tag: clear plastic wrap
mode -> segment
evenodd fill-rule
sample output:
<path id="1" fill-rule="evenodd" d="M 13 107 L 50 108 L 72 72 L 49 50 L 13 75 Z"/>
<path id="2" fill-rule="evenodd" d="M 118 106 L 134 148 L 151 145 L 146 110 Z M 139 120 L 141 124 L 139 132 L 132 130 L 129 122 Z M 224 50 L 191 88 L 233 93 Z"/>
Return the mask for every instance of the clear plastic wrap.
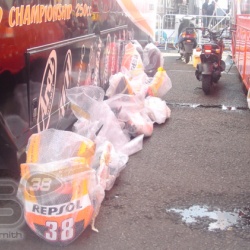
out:
<path id="1" fill-rule="evenodd" d="M 152 121 L 157 123 L 160 124 L 161 124 L 165 122 L 167 118 L 169 118 L 171 114 L 171 110 L 169 108 L 166 104 L 166 102 L 157 97 L 148 96 L 145 100 L 145 108 L 148 115 Z"/>
<path id="2" fill-rule="evenodd" d="M 76 87 L 71 89 L 67 92 L 69 100 L 74 104 L 72 108 L 76 115 L 78 119 L 85 118 L 92 122 L 98 122 L 99 129 L 98 134 L 99 139 L 110 141 L 117 150 L 123 145 L 127 143 L 131 139 L 126 135 L 125 135 L 121 127 L 119 122 L 109 106 L 106 102 L 102 101 L 104 94 L 99 87 L 95 86 L 84 86 L 84 88 L 80 87 Z M 80 130 L 82 129 L 79 127 L 77 128 Z M 81 92 L 84 91 L 84 94 Z M 87 103 L 86 105 L 85 100 Z M 90 88 L 90 90 L 87 89 Z"/>
<path id="3" fill-rule="evenodd" d="M 134 94 L 137 95 L 141 95 L 145 97 L 147 95 L 148 87 L 147 83 L 149 80 L 147 75 L 143 71 L 143 73 L 137 76 L 136 76 L 130 80 L 130 85 L 132 89 Z"/>
<path id="4" fill-rule="evenodd" d="M 106 92 L 106 96 L 109 97 L 111 97 L 117 94 L 133 94 L 133 90 L 130 85 L 130 83 L 126 76 L 122 73 L 120 72 L 116 74 L 111 76 L 109 80 L 109 87 Z"/>
<path id="5" fill-rule="evenodd" d="M 24 214 L 26 222 L 31 229 L 40 237 L 49 243 L 62 246 L 69 244 L 77 238 L 86 228 L 97 215 L 104 197 L 104 190 L 98 183 L 95 171 L 88 167 L 84 158 L 69 158 L 69 159 L 47 163 L 27 163 L 21 165 L 22 179 L 21 177 L 18 193 L 19 198 L 23 199 L 24 209 Z"/>
<path id="6" fill-rule="evenodd" d="M 126 46 L 121 68 L 122 72 L 110 77 L 110 85 L 106 93 L 109 99 L 104 101 L 104 89 L 92 85 L 71 88 L 66 90 L 67 96 L 71 103 L 71 108 L 78 120 L 73 127 L 73 132 L 50 129 L 31 136 L 28 143 L 26 163 L 21 164 L 21 178 L 17 196 L 23 201 L 25 219 L 31 230 L 43 239 L 53 244 L 63 246 L 72 242 L 91 224 L 93 230 L 99 231 L 93 227 L 95 219 L 98 214 L 106 191 L 111 189 L 120 173 L 126 166 L 129 156 L 141 150 L 143 146 L 143 137 L 153 135 L 153 123 L 163 123 L 170 116 L 171 112 L 164 101 L 156 97 L 163 97 L 172 86 L 171 81 L 164 70 L 160 67 L 152 79 L 144 71 L 144 65 L 150 71 L 162 66 L 162 59 L 152 44 L 148 44 L 143 52 L 144 61 L 142 63 L 142 46 L 136 41 L 132 41 Z"/>
<path id="7" fill-rule="evenodd" d="M 128 155 L 129 156 L 134 154 L 140 151 L 141 149 L 142 151 L 143 145 L 143 141 L 144 135 L 140 135 L 134 138 L 129 142 L 122 147 L 120 151 L 126 155 Z"/>
<path id="8" fill-rule="evenodd" d="M 72 132 L 68 131 L 64 131 L 53 129 L 48 129 L 37 134 L 33 134 L 28 141 L 26 162 L 31 163 L 47 163 L 51 162 L 70 158 L 75 157 L 84 157 L 89 164 L 91 162 L 95 152 L 95 143 L 91 140 Z"/>
<path id="9" fill-rule="evenodd" d="M 106 101 L 116 115 L 116 116 L 119 121 L 124 123 L 123 131 L 127 134 L 133 137 L 143 134 L 146 136 L 151 136 L 153 131 L 153 123 L 146 113 L 144 109 L 144 95 L 132 95 L 134 96 L 120 94 L 113 97 L 107 100 Z"/>
<path id="10" fill-rule="evenodd" d="M 157 71 L 153 78 L 148 87 L 148 94 L 149 96 L 153 96 L 161 98 L 163 98 L 166 94 L 172 87 L 172 83 L 171 80 L 164 69 L 160 67 Z"/>
<path id="11" fill-rule="evenodd" d="M 129 141 L 130 139 L 123 131 L 118 120 L 113 112 L 106 102 L 104 102 L 98 107 L 97 107 L 93 113 L 93 119 L 94 121 L 98 120 L 102 125 L 102 126 L 98 133 L 98 137 L 103 139 L 101 140 L 105 141 L 106 140 L 110 141 L 117 150 Z"/>
<path id="12" fill-rule="evenodd" d="M 148 76 L 153 77 L 157 71 L 157 70 L 159 67 L 163 67 L 163 57 L 161 51 L 152 43 L 150 43 L 146 45 L 143 52 L 143 60 L 144 70 L 145 72 Z"/>
<path id="13" fill-rule="evenodd" d="M 103 189 L 108 190 L 110 190 L 113 186 L 116 179 L 119 175 L 122 170 L 126 167 L 126 164 L 128 160 L 128 155 L 125 154 L 120 152 L 117 152 L 111 143 L 107 141 L 105 141 L 98 146 L 96 152 L 93 163 L 92 164 L 92 168 L 96 170 L 97 171 L 97 175 L 99 182 L 103 188 Z"/>
<path id="14" fill-rule="evenodd" d="M 93 122 L 84 118 L 80 118 L 82 119 L 77 120 L 77 122 L 75 122 L 72 128 L 72 131 L 78 134 L 94 141 L 98 132 L 101 128 L 102 125 L 101 124 L 99 121 L 93 121 Z"/>
<path id="15" fill-rule="evenodd" d="M 85 229 L 97 215 L 104 197 L 104 191 L 98 180 L 96 173 L 90 166 L 95 153 L 95 144 L 90 140 L 72 132 L 50 129 L 31 136 L 27 148 L 27 162 L 21 165 L 21 178 L 17 196 L 23 201 L 25 219 L 30 228 L 39 236 L 48 242 L 57 245 L 67 245 L 76 239 Z"/>
<path id="16" fill-rule="evenodd" d="M 124 116 L 120 119 L 124 119 L 125 123 L 125 127 L 124 130 L 128 132 L 128 134 L 132 136 L 132 137 L 136 137 L 140 135 L 145 135 L 143 136 L 148 137 L 152 135 L 153 131 L 153 123 L 146 113 L 147 112 L 132 112 L 128 111 L 125 116 Z"/>
<path id="17" fill-rule="evenodd" d="M 142 95 L 134 95 L 118 94 L 107 100 L 104 101 L 109 105 L 109 106 L 115 114 L 119 114 L 123 112 L 123 110 L 131 110 L 131 112 L 144 110 L 143 109 L 144 107 L 144 96 Z"/>
<path id="18" fill-rule="evenodd" d="M 142 60 L 143 60 L 143 48 L 141 44 L 136 40 L 131 40 L 132 44 L 134 44 L 136 49 L 140 55 Z"/>
<path id="19" fill-rule="evenodd" d="M 104 100 L 104 97 L 105 93 L 103 89 L 97 86 L 86 85 L 88 86 L 83 86 L 71 88 L 66 90 L 66 94 L 68 98 L 71 103 L 71 108 L 73 112 L 78 119 L 84 118 L 86 119 L 90 119 L 91 113 L 92 115 L 94 107 Z"/>
<path id="20" fill-rule="evenodd" d="M 144 69 L 142 59 L 139 53 L 136 48 L 136 45 L 132 44 L 134 43 L 129 42 L 125 47 L 125 52 L 122 60 L 121 67 L 121 72 L 129 74 L 129 77 L 132 78 L 139 75 L 143 73 Z"/>

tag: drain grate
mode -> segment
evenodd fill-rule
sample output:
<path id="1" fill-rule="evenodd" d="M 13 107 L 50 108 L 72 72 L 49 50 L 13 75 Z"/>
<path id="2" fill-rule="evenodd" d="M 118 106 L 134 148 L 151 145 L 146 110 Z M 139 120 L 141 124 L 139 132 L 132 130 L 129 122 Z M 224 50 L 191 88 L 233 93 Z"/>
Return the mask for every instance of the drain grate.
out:
<path id="1" fill-rule="evenodd" d="M 222 105 L 208 105 L 200 104 L 184 103 L 171 103 L 167 102 L 165 103 L 169 106 L 176 107 L 183 107 L 196 108 L 213 109 L 219 109 L 227 111 L 235 111 L 240 110 L 245 111 L 249 111 L 249 108 L 245 107 L 233 107 Z"/>

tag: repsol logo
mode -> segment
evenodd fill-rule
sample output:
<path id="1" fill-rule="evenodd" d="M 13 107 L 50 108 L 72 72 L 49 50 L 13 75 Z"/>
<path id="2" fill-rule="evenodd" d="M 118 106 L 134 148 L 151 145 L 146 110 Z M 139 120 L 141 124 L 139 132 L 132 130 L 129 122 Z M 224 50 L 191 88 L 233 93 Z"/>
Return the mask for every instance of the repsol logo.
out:
<path id="1" fill-rule="evenodd" d="M 42 131 L 48 128 L 52 109 L 55 92 L 56 81 L 57 69 L 57 57 L 56 52 L 54 49 L 50 54 L 46 65 L 42 81 L 39 100 L 38 113 L 37 124 L 38 132 Z"/>
<path id="2" fill-rule="evenodd" d="M 91 205 L 91 203 L 88 195 L 84 195 L 82 198 L 58 205 L 50 206 L 44 206 L 39 204 L 35 204 L 30 202 L 26 202 L 25 204 L 25 208 L 26 212 L 33 213 L 38 215 L 53 216 L 57 216 L 71 214 L 76 212 L 82 210 Z"/>

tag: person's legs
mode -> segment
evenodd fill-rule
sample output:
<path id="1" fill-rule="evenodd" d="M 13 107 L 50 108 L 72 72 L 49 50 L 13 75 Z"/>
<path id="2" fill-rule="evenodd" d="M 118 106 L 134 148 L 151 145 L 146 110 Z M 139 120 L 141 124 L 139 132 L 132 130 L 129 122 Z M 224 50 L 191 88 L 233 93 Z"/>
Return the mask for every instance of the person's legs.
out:
<path id="1" fill-rule="evenodd" d="M 183 45 L 182 44 L 183 40 L 184 42 L 184 38 L 180 35 L 178 39 L 178 45 L 179 49 L 178 52 L 180 52 L 180 49 L 181 51 Z M 180 56 L 177 60 L 183 59 L 182 58 L 182 56 Z"/>
<path id="2" fill-rule="evenodd" d="M 203 28 L 206 28 L 207 26 L 207 17 L 203 17 Z M 205 34 L 205 30 L 203 30 L 202 33 L 203 36 Z"/>
<path id="3" fill-rule="evenodd" d="M 206 28 L 207 26 L 207 16 L 203 17 L 203 27 Z"/>
<path id="4" fill-rule="evenodd" d="M 211 17 L 207 17 L 207 27 L 210 28 L 211 24 L 211 20 L 212 22 Z"/>

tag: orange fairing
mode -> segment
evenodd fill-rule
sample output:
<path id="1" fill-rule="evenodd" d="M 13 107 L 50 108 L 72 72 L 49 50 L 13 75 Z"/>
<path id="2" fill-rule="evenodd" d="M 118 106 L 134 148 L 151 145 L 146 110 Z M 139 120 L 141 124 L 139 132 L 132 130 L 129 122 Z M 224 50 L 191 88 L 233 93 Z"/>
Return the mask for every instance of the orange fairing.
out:
<path id="1" fill-rule="evenodd" d="M 143 63 L 141 57 L 134 44 L 130 43 L 128 43 L 125 47 L 125 52 L 122 61 L 121 66 L 128 70 L 129 71 L 131 76 L 137 76 L 143 73 Z"/>
<path id="2" fill-rule="evenodd" d="M 89 183 L 91 174 L 93 171 L 85 167 L 85 163 L 78 162 L 78 163 L 71 165 L 72 169 L 78 168 L 83 170 L 77 174 L 73 174 L 66 170 L 56 173 L 50 175 L 62 180 L 66 177 L 67 181 L 63 181 L 62 186 L 52 193 L 42 196 L 41 195 L 41 190 L 32 191 L 34 186 L 28 185 L 36 183 L 28 180 L 32 179 L 32 175 L 27 172 L 32 170 L 33 166 L 30 164 L 25 164 L 21 167 L 26 169 L 26 173 L 25 177 L 26 181 L 26 185 L 24 188 L 24 200 L 25 216 L 26 222 L 35 233 L 46 241 L 59 245 L 66 245 L 75 240 L 90 223 L 94 212 L 94 208 L 91 202 L 89 194 Z"/>
<path id="3" fill-rule="evenodd" d="M 45 151 L 46 145 L 46 138 L 48 144 L 50 143 L 49 139 L 49 135 L 53 136 L 53 130 L 48 131 L 50 132 L 46 131 L 42 132 L 42 135 L 38 133 L 31 136 L 29 140 L 29 144 L 28 146 L 26 162 L 31 163 L 41 163 L 40 159 L 38 158 L 43 154 L 48 154 L 52 152 Z M 81 157 L 86 160 L 85 161 L 89 166 L 91 162 L 95 152 L 95 143 L 90 140 L 86 138 L 86 140 L 81 142 L 77 148 L 73 148 L 72 150 L 71 157 Z M 71 133 L 67 134 L 67 132 L 64 133 L 69 136 L 71 135 Z M 54 160 L 57 157 L 55 156 Z M 63 156 L 60 158 L 63 159 Z"/>
<path id="4" fill-rule="evenodd" d="M 25 212 L 24 213 L 26 222 L 29 226 L 38 236 L 51 243 L 58 245 L 66 245 L 70 243 L 80 235 L 91 222 L 95 209 L 91 197 L 93 186 L 95 186 L 95 172 L 90 166 L 95 150 L 95 145 L 90 139 L 83 140 L 78 143 L 80 138 L 75 138 L 75 147 L 72 145 L 72 157 L 60 160 L 55 160 L 54 152 L 47 152 L 46 154 L 48 159 L 53 159 L 43 164 L 42 157 L 44 146 L 50 147 L 50 142 L 45 142 L 48 136 L 53 137 L 53 131 L 49 133 L 45 131 L 45 133 L 35 134 L 30 137 L 29 144 L 27 150 L 27 162 L 21 165 L 21 179 L 20 184 L 21 196 L 23 200 Z M 58 146 L 63 152 L 63 147 L 60 142 Z M 66 134 L 69 136 L 72 134 Z"/>

